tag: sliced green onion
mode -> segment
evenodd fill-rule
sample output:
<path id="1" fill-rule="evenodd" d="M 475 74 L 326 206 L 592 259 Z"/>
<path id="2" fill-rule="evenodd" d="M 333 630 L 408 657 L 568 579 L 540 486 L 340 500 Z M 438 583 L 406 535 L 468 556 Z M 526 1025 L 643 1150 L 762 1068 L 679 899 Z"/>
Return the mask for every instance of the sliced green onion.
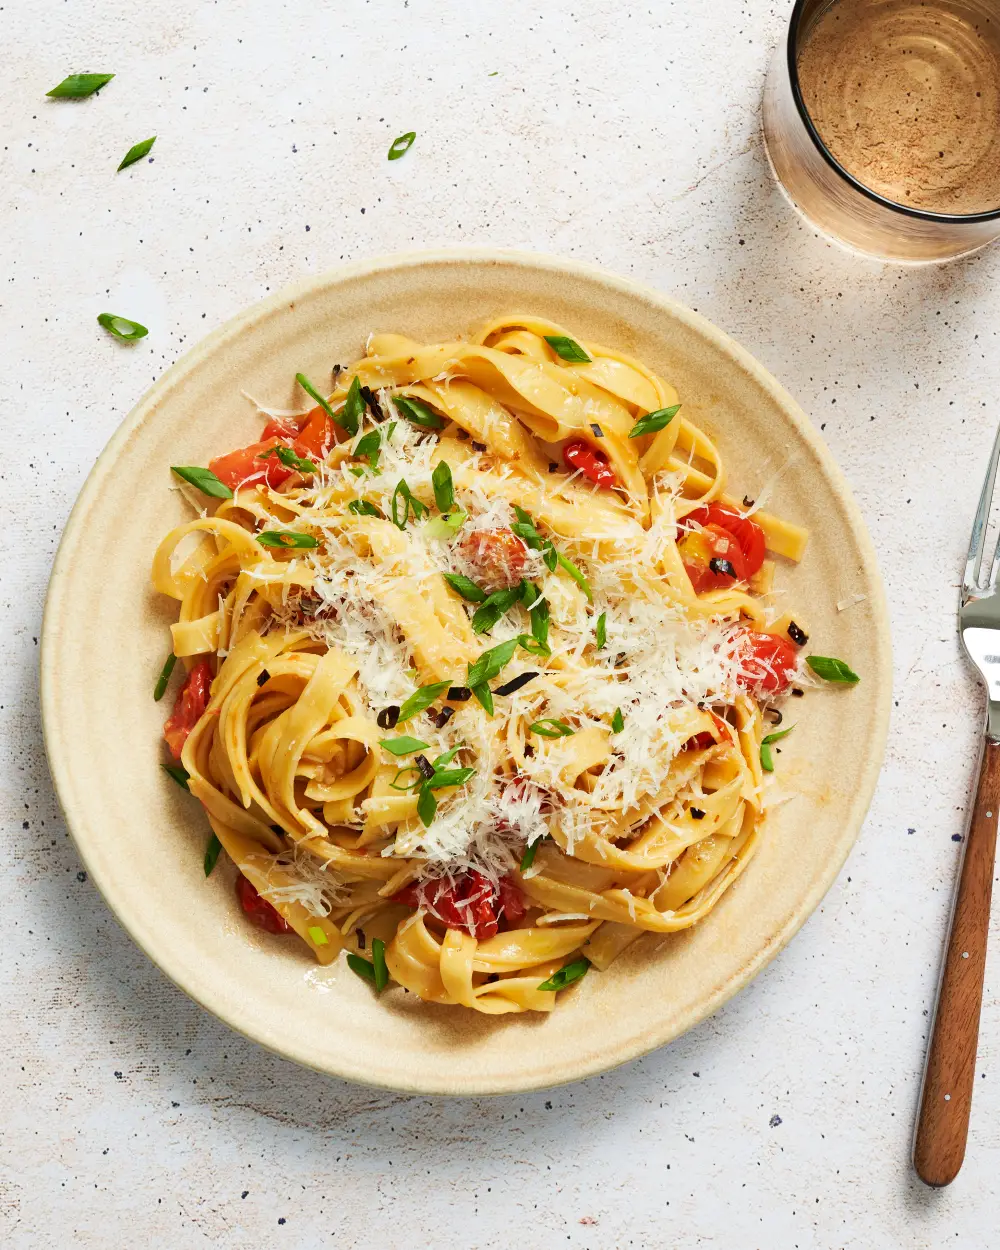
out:
<path id="1" fill-rule="evenodd" d="M 156 135 L 133 146 L 126 154 L 119 166 L 116 172 L 119 172 L 140 160 L 150 151 L 156 140 Z"/>
<path id="2" fill-rule="evenodd" d="M 463 785 L 475 775 L 476 769 L 471 767 L 437 771 L 426 783 L 429 789 L 434 790 L 459 786 Z"/>
<path id="3" fill-rule="evenodd" d="M 375 971 L 371 962 L 352 952 L 347 954 L 346 959 L 348 965 L 355 974 L 373 985 L 375 984 Z"/>
<path id="4" fill-rule="evenodd" d="M 415 737 L 405 735 L 392 739 L 379 740 L 381 746 L 397 757 L 409 754 L 427 748 L 429 744 Z"/>
<path id="5" fill-rule="evenodd" d="M 137 322 L 111 313 L 102 313 L 97 316 L 98 323 L 115 337 L 126 342 L 133 342 L 148 336 L 148 328 Z"/>
<path id="6" fill-rule="evenodd" d="M 218 478 L 211 470 L 197 466 L 171 466 L 171 471 L 176 475 L 209 496 L 225 499 L 233 499 L 233 491 Z"/>
<path id="7" fill-rule="evenodd" d="M 459 744 L 441 755 L 431 762 L 431 767 L 436 771 L 441 770 L 455 758 L 459 751 L 463 749 L 464 744 Z"/>
<path id="8" fill-rule="evenodd" d="M 314 474 L 317 468 L 317 463 L 298 456 L 293 449 L 285 446 L 275 446 L 259 454 L 256 459 L 265 460 L 274 454 L 284 466 L 305 474 Z"/>
<path id="9" fill-rule="evenodd" d="M 595 639 L 596 649 L 600 650 L 605 647 L 607 638 L 606 627 L 606 613 L 602 612 L 598 617 L 595 632 Z"/>
<path id="10" fill-rule="evenodd" d="M 402 792 L 408 792 L 422 785 L 425 779 L 420 769 L 417 765 L 412 765 L 397 770 L 392 780 L 389 784 L 392 789 Z M 413 773 L 417 773 L 416 779 L 411 782 L 406 784 L 400 784 L 400 778 Z"/>
<path id="11" fill-rule="evenodd" d="M 376 992 L 381 993 L 388 983 L 389 977 L 385 956 L 385 944 L 383 940 L 375 938 L 372 943 L 374 981 Z"/>
<path id="12" fill-rule="evenodd" d="M 426 537 L 434 539 L 451 539 L 468 519 L 468 513 L 463 509 L 457 509 L 447 514 L 433 518 L 427 522 L 422 531 Z"/>
<path id="13" fill-rule="evenodd" d="M 324 930 L 318 926 L 310 926 L 307 931 L 309 937 L 316 946 L 324 946 L 329 944 L 329 940 Z"/>
<path id="14" fill-rule="evenodd" d="M 189 787 L 188 782 L 190 775 L 182 766 L 176 765 L 162 765 L 165 772 L 180 786 L 185 790 L 189 792 Z"/>
<path id="15" fill-rule="evenodd" d="M 429 707 L 450 685 L 450 680 L 420 687 L 404 701 L 400 708 L 397 724 L 401 723 Z"/>
<path id="16" fill-rule="evenodd" d="M 534 637 L 526 635 L 520 635 L 518 639 L 518 645 L 529 654 L 541 656 L 547 656 L 551 654 L 551 650 L 546 642 L 544 643 Z"/>
<path id="17" fill-rule="evenodd" d="M 579 980 L 587 973 L 591 965 L 587 959 L 581 958 L 565 965 L 547 980 L 536 988 L 543 991 L 558 991 Z"/>
<path id="18" fill-rule="evenodd" d="M 492 716 L 494 712 L 494 703 L 491 690 L 485 681 L 470 687 L 472 693 L 488 714 Z"/>
<path id="19" fill-rule="evenodd" d="M 69 75 L 55 87 L 46 93 L 47 97 L 77 99 L 86 98 L 98 90 L 116 76 L 112 74 L 103 74 L 86 73 Z"/>
<path id="20" fill-rule="evenodd" d="M 555 548 L 551 542 L 547 542 L 542 550 L 542 557 L 544 565 L 550 572 L 554 572 L 558 566 L 559 562 L 559 556 Z"/>
<path id="21" fill-rule="evenodd" d="M 472 618 L 472 625 L 473 631 L 478 634 L 488 632 L 522 596 L 521 583 L 516 587 L 497 591 L 487 597 Z"/>
<path id="22" fill-rule="evenodd" d="M 222 845 L 217 836 L 213 833 L 209 840 L 204 857 L 204 875 L 207 877 L 211 874 L 216 864 L 222 849 Z"/>
<path id="23" fill-rule="evenodd" d="M 681 404 L 677 404 L 670 407 L 650 412 L 636 423 L 629 433 L 628 438 L 634 438 L 659 431 L 667 426 L 679 410 Z"/>
<path id="24" fill-rule="evenodd" d="M 153 695 L 154 701 L 159 701 L 163 696 L 165 692 L 177 658 L 175 654 L 171 653 L 165 662 L 155 685 Z"/>
<path id="25" fill-rule="evenodd" d="M 256 539 L 262 546 L 286 549 L 295 548 L 305 549 L 319 547 L 319 541 L 314 536 L 296 532 L 267 530 L 256 535 Z"/>
<path id="26" fill-rule="evenodd" d="M 516 638 L 502 643 L 482 653 L 475 662 L 468 665 L 467 685 L 475 691 L 476 686 L 495 678 L 510 661 L 519 644 Z"/>
<path id="27" fill-rule="evenodd" d="M 581 346 L 573 339 L 567 336 L 553 335 L 545 335 L 545 340 L 553 349 L 559 357 L 569 362 L 582 363 L 591 363 L 591 358 Z"/>
<path id="28" fill-rule="evenodd" d="M 552 718 L 543 718 L 529 725 L 528 731 L 544 737 L 552 739 L 574 735 L 576 731 L 569 726 L 564 720 Z"/>
<path id="29" fill-rule="evenodd" d="M 617 708 L 612 718 L 611 726 L 612 732 L 616 734 L 622 732 L 624 728 L 624 717 L 621 708 Z"/>
<path id="30" fill-rule="evenodd" d="M 861 679 L 844 661 L 835 658 L 818 656 L 808 656 L 805 661 L 811 670 L 818 676 L 827 681 L 836 683 L 855 684 Z"/>
<path id="31" fill-rule="evenodd" d="M 760 759 L 762 770 L 769 772 L 774 772 L 774 763 L 770 745 L 786 736 L 795 726 L 789 726 L 788 728 L 769 734 L 762 739 L 760 750 Z"/>
<path id="32" fill-rule="evenodd" d="M 429 785 L 424 785 L 421 789 L 417 806 L 418 815 L 425 827 L 429 827 L 433 820 L 437 810 L 437 800 Z"/>
<path id="33" fill-rule="evenodd" d="M 316 389 L 304 374 L 297 373 L 294 378 L 302 388 L 323 410 L 333 421 L 344 429 L 352 436 L 356 434 L 358 428 L 356 419 L 352 426 L 346 407 L 342 413 L 338 414 L 334 412 L 330 404 Z"/>
<path id="34" fill-rule="evenodd" d="M 557 559 L 558 565 L 566 571 L 582 589 L 588 601 L 593 603 L 593 597 L 591 588 L 588 580 L 577 566 L 561 553 L 557 553 Z"/>
<path id="35" fill-rule="evenodd" d="M 428 405 L 417 399 L 405 396 L 393 395 L 392 401 L 400 413 L 412 423 L 422 428 L 439 429 L 444 427 L 445 421 L 432 410 Z"/>
<path id="36" fill-rule="evenodd" d="M 450 467 L 445 461 L 441 461 L 434 469 L 432 475 L 432 482 L 437 508 L 443 514 L 448 514 L 454 507 L 454 492 L 453 479 Z"/>
<path id="37" fill-rule="evenodd" d="M 526 872 L 533 864 L 539 845 L 548 836 L 544 834 L 538 837 L 532 842 L 527 844 L 521 859 L 519 867 L 521 872 Z"/>
<path id="38" fill-rule="evenodd" d="M 413 519 L 418 520 L 429 511 L 428 507 L 419 500 L 412 492 L 404 479 L 399 480 L 391 498 L 391 520 L 399 528 L 404 530 L 412 509 Z M 403 509 L 401 518 L 398 500 L 403 500 Z"/>
<path id="39" fill-rule="evenodd" d="M 398 160 L 409 150 L 416 138 L 416 131 L 410 131 L 396 138 L 392 143 L 388 152 L 388 160 Z"/>
<path id="40" fill-rule="evenodd" d="M 529 611 L 532 635 L 538 645 L 538 653 L 543 654 L 550 654 L 550 649 L 548 643 L 549 619 L 549 605 L 547 600 L 538 597 Z M 540 593 L 537 586 L 532 586 L 536 593 Z"/>
<path id="41" fill-rule="evenodd" d="M 351 501 L 348 505 L 348 512 L 358 515 L 370 516 L 382 519 L 383 515 L 378 507 L 367 500 L 358 499 Z"/>
<path id="42" fill-rule="evenodd" d="M 531 549 L 535 550 L 539 548 L 543 541 L 529 514 L 515 503 L 513 509 L 518 520 L 511 528 L 512 532 L 523 540 Z"/>
<path id="43" fill-rule="evenodd" d="M 443 577 L 455 591 L 465 599 L 471 602 L 482 603 L 487 600 L 487 594 L 473 581 L 464 575 L 444 572 Z"/>
<path id="44" fill-rule="evenodd" d="M 351 454 L 358 458 L 368 458 L 370 466 L 374 468 L 378 461 L 382 444 L 380 430 L 370 430 L 358 441 Z"/>
<path id="45" fill-rule="evenodd" d="M 348 390 L 344 405 L 340 415 L 340 422 L 343 426 L 352 436 L 356 434 L 365 411 L 365 403 L 359 378 L 355 375 Z"/>

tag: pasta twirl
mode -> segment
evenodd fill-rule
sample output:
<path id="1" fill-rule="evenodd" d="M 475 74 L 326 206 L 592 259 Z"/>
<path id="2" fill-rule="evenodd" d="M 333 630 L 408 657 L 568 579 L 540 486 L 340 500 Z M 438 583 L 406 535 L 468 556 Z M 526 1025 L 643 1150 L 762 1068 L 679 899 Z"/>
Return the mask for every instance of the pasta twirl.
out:
<path id="1" fill-rule="evenodd" d="M 468 340 L 424 345 L 398 334 L 373 334 L 364 357 L 338 373 L 329 403 L 301 417 L 272 417 L 256 443 L 213 460 L 216 510 L 168 533 L 153 558 L 153 586 L 180 603 L 171 646 L 189 671 L 164 734 L 213 830 L 241 875 L 240 895 L 249 916 L 273 931 L 295 933 L 323 964 L 348 952 L 383 966 L 392 981 L 429 1001 L 493 1014 L 552 1010 L 560 990 L 592 965 L 605 970 L 642 932 L 671 933 L 703 920 L 746 867 L 759 842 L 775 700 L 802 677 L 799 625 L 768 607 L 773 560 L 803 556 L 806 532 L 728 496 L 722 457 L 707 433 L 688 419 L 675 390 L 640 362 L 535 317 L 503 317 Z"/>

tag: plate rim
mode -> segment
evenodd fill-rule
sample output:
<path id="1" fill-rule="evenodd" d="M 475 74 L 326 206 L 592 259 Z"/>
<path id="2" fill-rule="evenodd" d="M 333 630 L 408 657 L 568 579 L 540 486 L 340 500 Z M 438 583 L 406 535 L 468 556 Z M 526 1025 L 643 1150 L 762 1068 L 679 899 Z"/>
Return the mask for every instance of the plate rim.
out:
<path id="1" fill-rule="evenodd" d="M 53 563 L 42 618 L 39 660 L 40 704 L 44 745 L 53 785 L 71 837 L 90 878 L 119 925 L 151 961 L 177 988 L 231 1029 L 287 1059 L 326 1075 L 400 1093 L 479 1097 L 554 1088 L 612 1070 L 672 1042 L 716 1012 L 750 982 L 787 946 L 829 891 L 860 835 L 883 765 L 891 713 L 892 663 L 890 620 L 883 582 L 873 543 L 845 475 L 803 409 L 779 381 L 748 350 L 710 320 L 648 284 L 575 259 L 519 249 L 465 246 L 395 252 L 343 264 L 301 280 L 241 310 L 199 341 L 170 366 L 132 406 L 94 462 L 68 516 Z M 128 900 L 116 898 L 100 869 L 94 871 L 84 838 L 78 835 L 68 767 L 56 748 L 57 694 L 50 655 L 56 652 L 61 586 L 67 580 L 69 558 L 78 526 L 96 497 L 118 452 L 161 399 L 229 339 L 325 287 L 395 269 L 472 263 L 505 264 L 582 277 L 659 307 L 731 357 L 772 397 L 822 466 L 859 549 L 873 617 L 876 664 L 865 680 L 874 684 L 877 715 L 872 730 L 873 749 L 868 754 L 841 824 L 849 830 L 780 928 L 714 990 L 665 1028 L 636 1035 L 612 1053 L 579 1060 L 565 1077 L 485 1078 L 477 1072 L 459 1088 L 439 1080 L 379 1079 L 361 1065 L 317 1063 L 286 1034 L 276 1035 L 264 1024 L 254 1027 L 252 1019 L 237 1024 L 211 995 L 189 985 L 184 966 L 148 941 Z"/>

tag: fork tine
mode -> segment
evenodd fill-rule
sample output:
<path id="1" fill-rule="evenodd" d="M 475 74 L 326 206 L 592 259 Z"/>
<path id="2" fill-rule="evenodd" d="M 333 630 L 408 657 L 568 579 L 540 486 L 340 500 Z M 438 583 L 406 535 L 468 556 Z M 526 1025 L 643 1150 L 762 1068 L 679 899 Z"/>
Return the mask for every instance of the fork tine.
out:
<path id="1" fill-rule="evenodd" d="M 998 466 L 1000 462 L 1000 429 L 998 427 L 972 530 L 965 574 L 965 592 L 974 593 L 985 588 L 980 585 L 980 578 L 985 537 L 989 518 Z M 991 580 L 996 578 L 1000 544 L 992 562 Z"/>

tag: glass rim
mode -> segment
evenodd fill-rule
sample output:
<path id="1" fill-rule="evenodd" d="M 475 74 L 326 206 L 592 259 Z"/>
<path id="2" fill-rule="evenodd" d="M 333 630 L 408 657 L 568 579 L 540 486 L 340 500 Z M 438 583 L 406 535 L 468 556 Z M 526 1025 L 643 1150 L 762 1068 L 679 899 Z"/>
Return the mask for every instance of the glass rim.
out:
<path id="1" fill-rule="evenodd" d="M 786 45 L 786 61 L 793 98 L 799 115 L 809 136 L 820 155 L 834 171 L 856 190 L 872 201 L 896 213 L 920 220 L 943 224 L 977 223 L 1000 219 L 1000 204 L 995 209 L 965 214 L 950 214 L 915 208 L 887 198 L 866 185 L 853 175 L 833 156 L 820 135 L 806 107 L 800 87 L 797 68 L 797 55 L 798 35 L 804 8 L 813 0 L 795 0 L 789 24 Z"/>

